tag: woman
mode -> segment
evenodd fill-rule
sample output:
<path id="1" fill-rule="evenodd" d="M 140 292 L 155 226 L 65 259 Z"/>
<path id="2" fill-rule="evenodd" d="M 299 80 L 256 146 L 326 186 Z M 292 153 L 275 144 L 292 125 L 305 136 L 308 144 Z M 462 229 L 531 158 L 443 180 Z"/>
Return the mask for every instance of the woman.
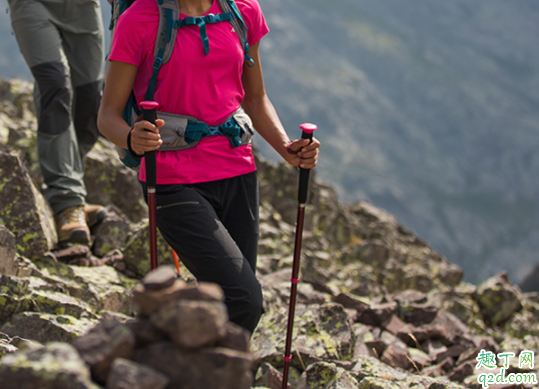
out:
<path id="1" fill-rule="evenodd" d="M 253 332 L 263 311 L 262 290 L 255 276 L 258 239 L 258 188 L 251 144 L 236 145 L 226 136 L 218 134 L 203 137 L 195 147 L 173 151 L 157 151 L 157 225 L 164 237 L 198 281 L 215 282 L 223 288 L 230 320 Z M 310 144 L 305 140 L 290 141 L 265 91 L 259 54 L 259 41 L 269 31 L 257 0 L 235 0 L 247 28 L 248 55 L 254 62 L 248 62 L 237 34 L 227 21 L 205 25 L 208 44 L 203 46 L 200 29 L 197 25 L 178 28 L 172 58 L 160 68 L 155 88 L 154 99 L 159 104 L 158 111 L 191 116 L 213 127 L 226 122 L 241 106 L 251 118 L 255 129 L 289 164 L 309 169 L 316 166 L 320 144 L 316 139 Z M 137 0 L 120 18 L 114 34 L 104 94 L 99 113 L 98 124 L 101 133 L 118 146 L 140 155 L 159 148 L 163 142 L 160 136 L 163 120 L 157 120 L 155 126 L 146 121 L 139 121 L 131 128 L 122 118 L 122 112 L 132 89 L 138 102 L 142 101 L 151 76 L 155 42 L 159 22 L 158 7 L 155 0 Z M 217 0 L 179 0 L 180 19 L 222 13 Z M 145 177 L 144 162 L 138 176 L 144 187 Z"/>

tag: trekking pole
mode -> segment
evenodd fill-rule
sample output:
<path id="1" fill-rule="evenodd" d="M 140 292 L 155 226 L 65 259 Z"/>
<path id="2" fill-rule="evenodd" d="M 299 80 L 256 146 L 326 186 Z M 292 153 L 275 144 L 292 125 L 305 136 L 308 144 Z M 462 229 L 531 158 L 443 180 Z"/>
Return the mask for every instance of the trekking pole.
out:
<path id="1" fill-rule="evenodd" d="M 144 153 L 145 158 L 146 178 L 146 182 L 148 198 L 149 218 L 150 248 L 150 269 L 153 270 L 157 268 L 157 248 L 156 225 L 156 203 L 155 199 L 156 191 L 156 150 Z M 143 109 L 143 119 L 155 125 L 155 122 L 157 118 L 157 113 L 156 109 L 159 103 L 150 101 L 143 101 L 141 105 Z"/>
<path id="2" fill-rule="evenodd" d="M 179 278 L 180 275 L 181 277 L 181 272 L 179 264 L 179 259 L 177 254 L 175 250 L 172 249 L 173 256 L 177 272 Z"/>
<path id="3" fill-rule="evenodd" d="M 297 289 L 297 285 L 299 281 L 298 277 L 300 265 L 300 258 L 304 216 L 305 204 L 307 200 L 310 169 L 300 168 L 300 173 L 298 195 L 298 207 L 296 227 L 295 243 L 291 282 L 291 289 L 289 305 L 289 309 L 287 333 L 285 348 L 283 376 L 282 385 L 282 389 L 286 389 L 288 382 L 288 370 L 289 364 L 292 358 L 291 349 L 294 317 Z M 308 139 L 312 142 L 313 133 L 317 128 L 316 124 L 305 123 L 299 126 L 302 130 L 302 139 Z"/>

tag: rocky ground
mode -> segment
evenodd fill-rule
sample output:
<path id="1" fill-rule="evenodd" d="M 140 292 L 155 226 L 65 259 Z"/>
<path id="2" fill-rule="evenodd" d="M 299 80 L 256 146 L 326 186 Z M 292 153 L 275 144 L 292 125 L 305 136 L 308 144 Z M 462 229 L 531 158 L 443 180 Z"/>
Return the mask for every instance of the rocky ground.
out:
<path id="1" fill-rule="evenodd" d="M 33 388 L 169 388 L 184 387 L 247 388 L 252 386 L 279 388 L 283 361 L 296 211 L 297 171 L 284 165 L 275 166 L 258 158 L 261 201 L 261 233 L 258 270 L 265 297 L 266 312 L 249 345 L 227 320 L 218 291 L 196 282 L 183 266 L 181 281 L 143 279 L 149 269 L 147 209 L 134 171 L 122 167 L 111 144 L 102 139 L 86 158 L 88 201 L 106 206 L 109 215 L 92 233 L 92 246 L 58 247 L 50 210 L 41 194 L 42 180 L 36 157 L 36 122 L 31 101 L 31 84 L 17 80 L 0 80 L 0 283 L 0 385 L 3 389 L 20 388 L 29 381 Z M 350 205 L 340 204 L 334 189 L 313 179 L 306 218 L 290 372 L 291 389 L 478 388 L 478 375 L 501 372 L 503 359 L 498 357 L 496 369 L 477 368 L 479 352 L 514 353 L 504 374 L 538 374 L 534 366 L 519 366 L 519 354 L 524 351 L 539 352 L 539 294 L 522 292 L 503 272 L 477 286 L 462 282 L 462 270 L 434 251 L 385 211 L 365 202 Z M 182 328 L 180 340 L 174 330 L 183 325 L 190 308 L 202 313 L 194 326 Z M 159 236 L 159 263 L 173 264 L 172 251 Z M 198 338 L 197 327 L 214 336 L 189 345 L 184 342 Z M 507 388 L 533 387 L 538 385 L 508 384 L 490 387 Z M 235 372 L 236 381 L 230 384 L 222 368 Z M 152 296 L 155 311 L 148 312 L 145 297 Z M 197 370 L 196 365 L 205 366 L 206 375 Z"/>

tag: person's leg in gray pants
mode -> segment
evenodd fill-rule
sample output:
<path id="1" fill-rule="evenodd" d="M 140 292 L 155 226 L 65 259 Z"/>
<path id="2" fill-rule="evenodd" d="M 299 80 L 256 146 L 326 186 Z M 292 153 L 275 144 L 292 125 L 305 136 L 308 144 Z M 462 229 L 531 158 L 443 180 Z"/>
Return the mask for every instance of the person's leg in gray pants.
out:
<path id="1" fill-rule="evenodd" d="M 99 0 L 9 0 L 13 28 L 21 51 L 36 81 L 36 106 L 38 114 L 38 155 L 47 190 L 45 195 L 56 215 L 67 209 L 78 209 L 76 216 L 71 213 L 62 219 L 68 228 L 59 232 L 59 240 L 88 241 L 89 235 L 83 210 L 81 216 L 80 212 L 85 203 L 86 190 L 83 182 L 84 170 L 84 157 L 99 137 L 96 121 L 101 95 L 102 71 L 104 60 L 103 30 Z"/>

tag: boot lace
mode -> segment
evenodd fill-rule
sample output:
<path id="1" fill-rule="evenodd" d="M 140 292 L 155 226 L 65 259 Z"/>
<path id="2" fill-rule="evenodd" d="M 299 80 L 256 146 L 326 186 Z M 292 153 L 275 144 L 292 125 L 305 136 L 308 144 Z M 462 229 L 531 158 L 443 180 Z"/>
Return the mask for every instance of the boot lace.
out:
<path id="1" fill-rule="evenodd" d="M 74 206 L 76 207 L 71 207 L 64 209 L 66 210 L 61 211 L 58 217 L 61 224 L 64 225 L 72 223 L 86 224 L 86 219 L 83 207 L 81 206 Z"/>

